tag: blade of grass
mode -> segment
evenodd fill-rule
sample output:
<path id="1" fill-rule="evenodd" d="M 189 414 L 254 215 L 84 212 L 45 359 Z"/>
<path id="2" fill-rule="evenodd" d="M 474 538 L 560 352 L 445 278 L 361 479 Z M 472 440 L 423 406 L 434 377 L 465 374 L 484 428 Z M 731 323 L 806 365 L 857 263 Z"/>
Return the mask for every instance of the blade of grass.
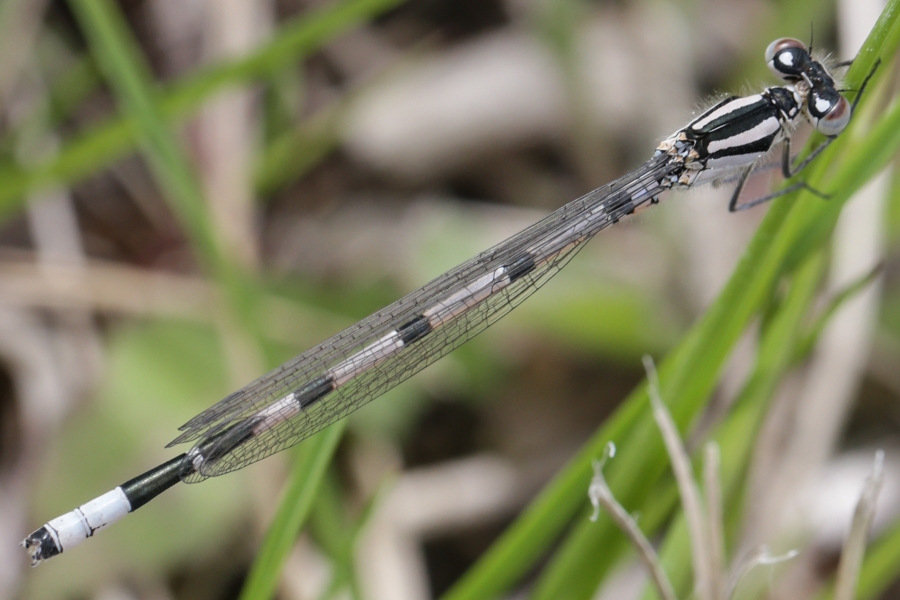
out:
<path id="1" fill-rule="evenodd" d="M 111 0 L 70 0 L 70 5 L 86 35 L 92 54 L 114 92 L 121 109 L 136 125 L 136 131 L 142 152 L 163 192 L 165 198 L 184 229 L 199 261 L 221 284 L 229 303 L 226 317 L 236 317 L 250 335 L 259 338 L 255 309 L 260 292 L 226 254 L 217 235 L 199 182 L 190 166 L 190 162 L 160 111 L 156 99 L 157 91 L 145 61 L 123 15 Z"/>
<path id="2" fill-rule="evenodd" d="M 730 418 L 716 431 L 715 440 L 721 445 L 723 497 L 727 506 L 734 507 L 740 504 L 738 494 L 752 454 L 756 437 L 776 388 L 785 373 L 794 366 L 795 347 L 803 340 L 803 317 L 811 310 L 826 267 L 824 252 L 819 252 L 804 264 L 793 279 L 789 292 L 770 321 L 761 338 L 756 366 L 747 383 L 737 399 L 733 413 L 741 416 L 740 420 Z M 690 544 L 684 519 L 681 515 L 676 521 L 666 539 L 661 552 L 662 560 L 677 590 L 686 593 L 689 589 L 691 568 L 688 562 Z M 644 600 L 655 598 L 653 590 L 648 588 L 643 596 Z"/>
<path id="3" fill-rule="evenodd" d="M 712 586 L 714 597 L 720 599 L 724 599 L 726 555 L 725 551 L 724 518 L 724 509 L 722 501 L 721 474 L 721 456 L 719 446 L 712 441 L 704 445 L 703 466 L 703 493 L 707 503 L 708 519 L 708 540 L 713 578 Z"/>
<path id="4" fill-rule="evenodd" d="M 878 539 L 867 552 L 862 568 L 857 589 L 857 600 L 874 600 L 883 597 L 885 593 L 900 575 L 900 521 L 897 521 L 891 530 Z M 834 600 L 834 583 L 819 596 L 817 600 Z"/>
<path id="5" fill-rule="evenodd" d="M 208 98 L 226 86 L 262 80 L 295 63 L 348 29 L 401 3 L 404 0 L 348 0 L 307 13 L 281 27 L 274 37 L 254 53 L 241 59 L 216 65 L 193 74 L 167 88 L 154 99 L 164 120 L 170 124 L 191 114 Z M 138 123 L 129 115 L 98 126 L 80 135 L 65 145 L 54 159 L 26 170 L 11 164 L 0 165 L 0 216 L 20 207 L 27 192 L 52 186 L 72 184 L 104 168 L 133 149 L 138 142 Z"/>
<path id="6" fill-rule="evenodd" d="M 267 600 L 273 597 L 279 578 L 282 566 L 311 510 L 315 497 L 328 465 L 348 422 L 344 420 L 334 424 L 303 443 L 300 459 L 296 460 L 291 478 L 286 487 L 277 512 L 269 527 L 264 541 L 248 575 L 240 596 L 240 600 Z"/>
<path id="7" fill-rule="evenodd" d="M 797 345 L 794 361 L 799 362 L 808 356 L 812 351 L 825 328 L 835 314 L 850 300 L 854 298 L 876 280 L 883 273 L 883 264 L 880 264 L 869 272 L 840 290 L 828 302 L 824 310 L 814 319 L 801 343 Z"/>
<path id="8" fill-rule="evenodd" d="M 722 484 L 726 499 L 731 499 L 745 470 L 757 429 L 763 418 L 771 392 L 782 371 L 776 367 L 777 354 L 761 351 L 761 359 L 746 388 L 739 397 L 727 420 L 718 429 L 714 437 L 722 452 Z M 612 567 L 617 557 L 611 550 L 615 543 L 606 531 L 593 530 L 583 521 L 566 540 L 553 558 L 538 584 L 539 597 L 550 598 L 555 594 L 573 598 L 588 597 L 597 587 L 601 579 Z M 801 293 L 814 294 L 816 280 L 812 271 L 802 285 L 796 284 L 790 287 L 795 299 L 789 298 L 771 322 L 760 348 L 789 348 L 793 345 L 786 342 L 793 330 L 786 327 L 795 327 L 804 306 Z M 685 523 L 679 525 L 666 543 L 676 547 L 662 550 L 663 563 L 677 590 L 686 591 L 691 572 L 690 551 Z M 654 504 L 657 500 L 651 493 L 635 495 L 634 503 L 627 505 L 649 514 L 655 510 Z M 646 445 L 629 443 L 630 452 L 644 453 L 651 451 Z M 659 477 L 658 472 L 649 470 L 642 473 L 646 478 Z M 631 458 L 621 451 L 619 461 Z M 666 470 L 668 461 L 663 456 L 662 469 Z M 823 268 L 821 259 L 817 268 Z M 678 400 L 674 397 L 670 405 Z M 648 528 L 648 534 L 655 530 Z"/>
<path id="9" fill-rule="evenodd" d="M 383 491 L 389 487 L 385 480 L 371 497 L 367 499 L 359 513 L 351 523 L 341 526 L 343 537 L 335 545 L 333 539 L 328 549 L 322 542 L 320 512 L 325 501 L 335 503 L 338 499 L 336 495 L 324 498 L 320 492 L 310 524 L 312 534 L 317 543 L 328 553 L 333 565 L 333 573 L 328 587 L 320 597 L 324 600 L 336 597 L 350 597 L 357 600 L 364 597 L 356 578 L 355 559 L 356 544 L 368 525 L 383 496 Z"/>
<path id="10" fill-rule="evenodd" d="M 336 128 L 343 106 L 323 108 L 318 113 L 307 119 L 298 127 L 281 135 L 270 144 L 258 162 L 255 172 L 255 186 L 260 194 L 270 194 L 291 180 L 295 180 L 325 157 L 337 144 Z"/>
<path id="11" fill-rule="evenodd" d="M 694 475 L 692 464 L 677 427 L 668 412 L 659 391 L 658 378 L 651 358 L 645 357 L 644 363 L 648 379 L 650 396 L 654 417 L 663 439 L 679 489 L 683 513 L 686 518 L 690 540 L 690 549 L 689 553 L 692 558 L 694 579 L 694 592 L 699 600 L 716 600 L 713 594 L 713 575 L 707 542 L 709 531 L 706 508 Z"/>
<path id="12" fill-rule="evenodd" d="M 603 476 L 602 470 L 606 460 L 614 454 L 614 446 L 610 445 L 610 451 L 599 461 L 595 465 L 595 475 L 589 487 L 588 495 L 594 507 L 594 511 L 589 520 L 596 521 L 601 507 L 609 517 L 626 536 L 631 544 L 637 551 L 638 556 L 641 560 L 659 594 L 663 600 L 677 600 L 677 597 L 652 545 L 638 525 L 636 520 L 615 498 L 610 490 Z"/>
<path id="13" fill-rule="evenodd" d="M 876 510 L 878 497 L 884 480 L 884 453 L 881 449 L 876 452 L 872 473 L 867 478 L 862 494 L 856 506 L 849 534 L 843 545 L 835 586 L 835 600 L 854 600 L 859 579 L 859 575 L 866 549 L 868 538 Z"/>
<path id="14" fill-rule="evenodd" d="M 155 101 L 156 93 L 149 70 L 125 20 L 118 8 L 109 0 L 71 0 L 69 3 L 87 38 L 92 52 L 106 79 L 113 89 L 121 109 L 135 121 L 137 136 L 144 155 L 172 207 L 195 246 L 198 256 L 210 268 L 221 269 L 223 262 L 200 186 L 189 166 L 189 162 L 159 111 Z"/>

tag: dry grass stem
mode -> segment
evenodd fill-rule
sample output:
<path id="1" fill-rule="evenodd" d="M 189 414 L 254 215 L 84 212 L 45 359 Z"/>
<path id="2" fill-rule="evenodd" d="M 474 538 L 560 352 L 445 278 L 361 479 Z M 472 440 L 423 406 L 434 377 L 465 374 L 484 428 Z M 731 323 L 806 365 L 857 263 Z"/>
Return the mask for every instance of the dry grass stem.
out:
<path id="1" fill-rule="evenodd" d="M 653 413 L 667 449 L 678 486 L 691 540 L 693 559 L 695 591 L 699 600 L 716 600 L 712 586 L 713 574 L 713 567 L 707 540 L 709 538 L 705 512 L 701 496 L 694 479 L 690 459 L 681 439 L 676 425 L 661 398 L 658 377 L 652 358 L 646 355 L 643 360 L 648 379 L 648 390 L 653 408 Z"/>
<path id="2" fill-rule="evenodd" d="M 725 598 L 732 598 L 737 587 L 746 576 L 757 567 L 762 566 L 775 565 L 792 559 L 799 554 L 799 550 L 793 550 L 781 555 L 771 555 L 767 546 L 759 546 L 752 556 L 743 560 L 737 565 L 725 591 Z"/>
<path id="3" fill-rule="evenodd" d="M 877 450 L 875 457 L 872 472 L 867 478 L 859 500 L 856 506 L 850 530 L 843 547 L 837 576 L 834 596 L 835 600 L 853 600 L 861 566 L 865 551 L 867 539 L 876 511 L 877 501 L 884 478 L 884 454 L 883 450 Z"/>
<path id="4" fill-rule="evenodd" d="M 658 556 L 649 541 L 643 533 L 634 519 L 614 497 L 602 473 L 606 460 L 615 455 L 615 446 L 610 442 L 602 459 L 594 462 L 594 476 L 589 488 L 588 494 L 594 510 L 590 520 L 594 521 L 598 518 L 600 508 L 604 509 L 637 550 L 640 558 L 647 568 L 660 596 L 664 600 L 678 600 L 675 592 L 659 560 Z"/>
<path id="5" fill-rule="evenodd" d="M 724 598 L 725 586 L 724 576 L 725 572 L 724 528 L 722 498 L 720 476 L 720 453 L 719 446 L 713 442 L 708 442 L 704 448 L 703 477 L 705 498 L 708 518 L 707 525 L 712 592 L 715 598 Z"/>

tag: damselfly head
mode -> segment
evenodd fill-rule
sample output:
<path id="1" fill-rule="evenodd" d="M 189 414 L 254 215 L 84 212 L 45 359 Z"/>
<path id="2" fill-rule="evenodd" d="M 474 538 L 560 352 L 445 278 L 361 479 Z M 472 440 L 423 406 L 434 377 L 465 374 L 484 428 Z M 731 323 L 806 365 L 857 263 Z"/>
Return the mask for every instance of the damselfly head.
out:
<path id="1" fill-rule="evenodd" d="M 772 42 L 766 50 L 765 56 L 767 64 L 772 72 L 784 81 L 790 82 L 803 99 L 808 117 L 816 130 L 826 136 L 833 137 L 842 132 L 848 124 L 852 112 L 849 102 L 836 90 L 834 79 L 822 63 L 812 58 L 806 45 L 799 40 L 792 38 L 781 38 Z"/>
<path id="2" fill-rule="evenodd" d="M 848 101 L 835 89 L 829 86 L 813 86 L 809 91 L 806 98 L 808 115 L 815 129 L 824 135 L 830 137 L 840 134 L 846 127 L 849 122 L 852 110 Z"/>
<path id="3" fill-rule="evenodd" d="M 769 68 L 777 77 L 789 82 L 796 82 L 801 80 L 808 68 L 811 61 L 809 51 L 804 43 L 794 38 L 781 38 L 772 42 L 767 48 L 765 54 L 765 59 Z"/>

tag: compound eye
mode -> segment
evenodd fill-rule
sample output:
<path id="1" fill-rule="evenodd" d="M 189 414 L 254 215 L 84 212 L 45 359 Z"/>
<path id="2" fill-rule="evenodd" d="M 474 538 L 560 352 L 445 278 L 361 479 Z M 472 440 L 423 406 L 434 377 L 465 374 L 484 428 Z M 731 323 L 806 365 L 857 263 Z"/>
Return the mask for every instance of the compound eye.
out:
<path id="1" fill-rule="evenodd" d="M 767 48 L 765 54 L 765 60 L 770 70 L 778 77 L 787 81 L 796 81 L 800 79 L 801 75 L 809 60 L 808 50 L 804 43 L 792 38 L 781 38 L 772 42 Z"/>
<path id="2" fill-rule="evenodd" d="M 852 110 L 848 101 L 834 90 L 826 89 L 813 89 L 808 96 L 808 111 L 815 129 L 824 135 L 830 137 L 840 134 L 846 127 L 849 122 Z"/>

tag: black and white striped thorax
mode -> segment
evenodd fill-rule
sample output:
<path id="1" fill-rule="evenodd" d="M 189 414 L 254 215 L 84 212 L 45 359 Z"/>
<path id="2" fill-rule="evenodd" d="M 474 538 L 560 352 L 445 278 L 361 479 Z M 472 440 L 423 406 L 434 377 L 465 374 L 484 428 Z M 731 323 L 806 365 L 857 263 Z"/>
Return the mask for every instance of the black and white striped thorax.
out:
<path id="1" fill-rule="evenodd" d="M 709 109 L 661 143 L 656 152 L 678 156 L 685 168 L 673 185 L 681 187 L 688 187 L 722 177 L 735 169 L 751 165 L 767 154 L 771 148 L 791 133 L 803 111 L 803 96 L 792 86 L 770 87 L 761 93 L 743 97 L 728 97 Z"/>

